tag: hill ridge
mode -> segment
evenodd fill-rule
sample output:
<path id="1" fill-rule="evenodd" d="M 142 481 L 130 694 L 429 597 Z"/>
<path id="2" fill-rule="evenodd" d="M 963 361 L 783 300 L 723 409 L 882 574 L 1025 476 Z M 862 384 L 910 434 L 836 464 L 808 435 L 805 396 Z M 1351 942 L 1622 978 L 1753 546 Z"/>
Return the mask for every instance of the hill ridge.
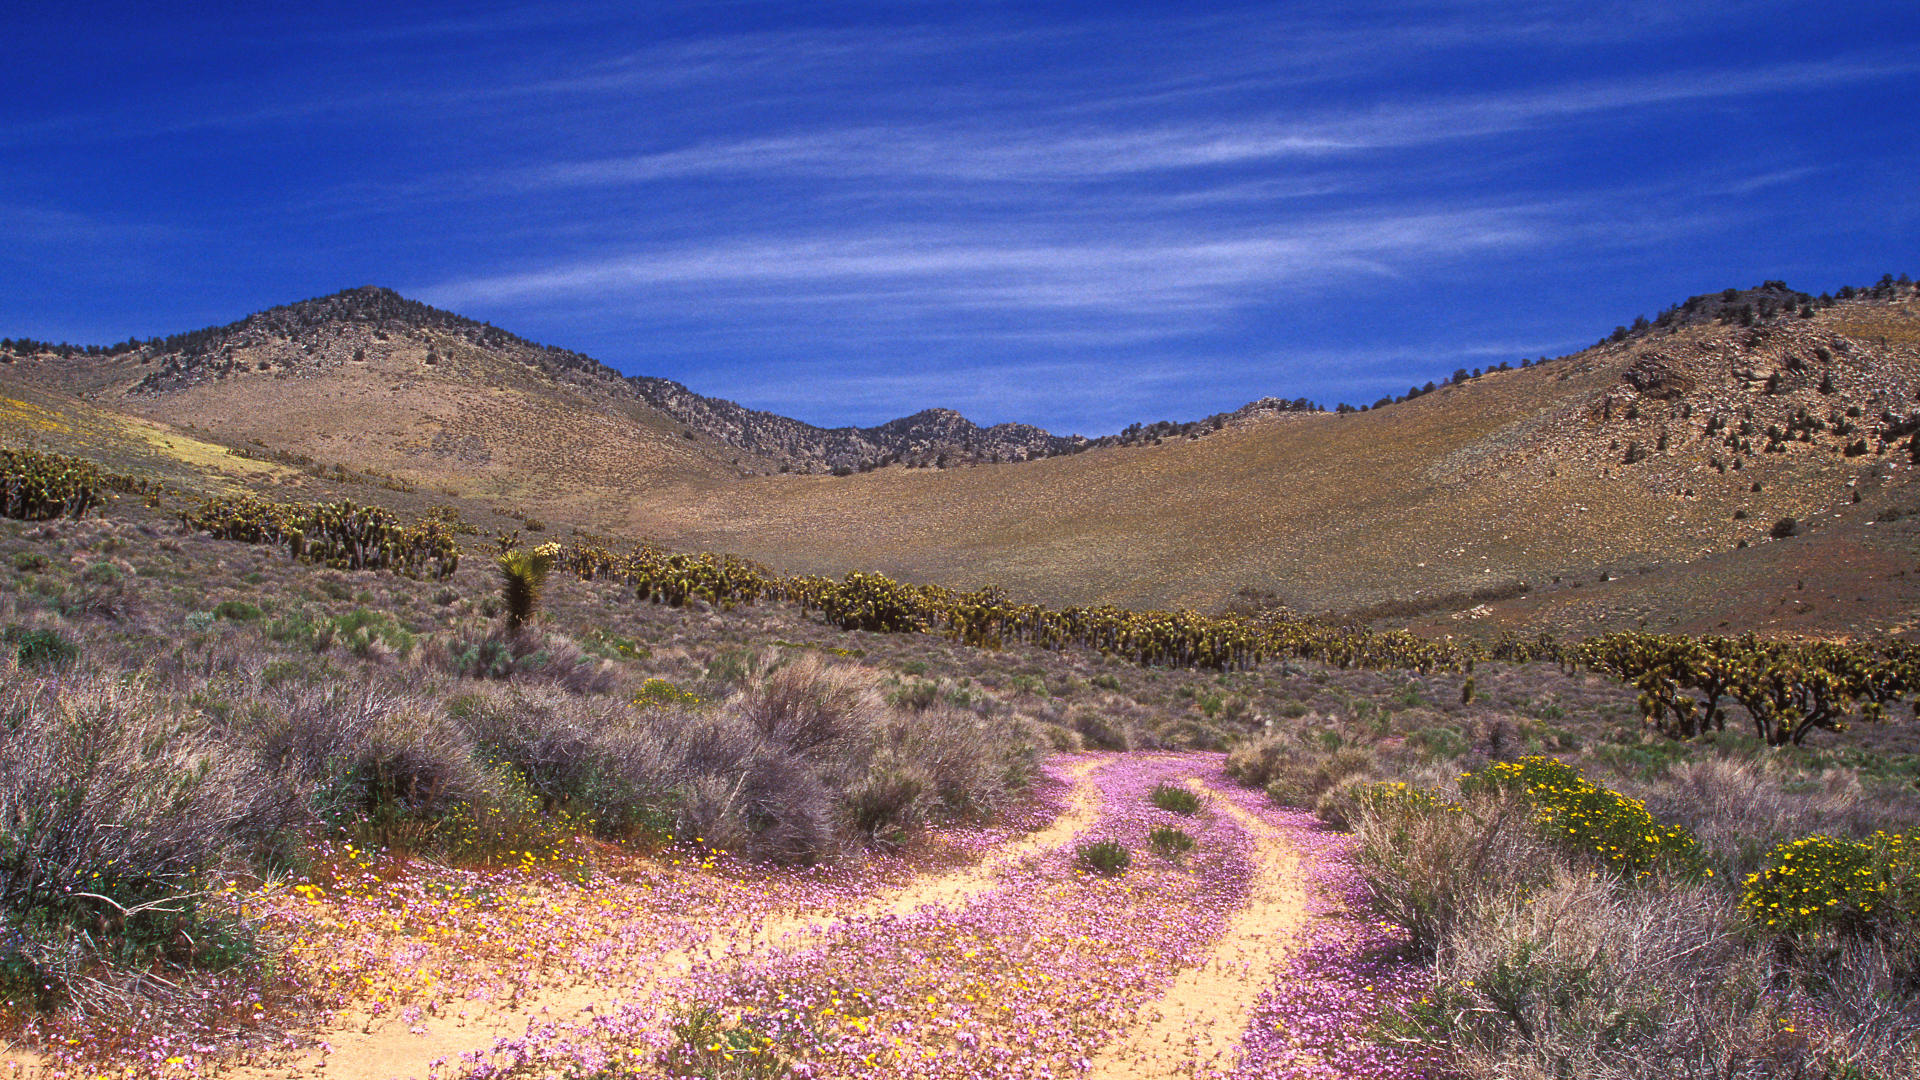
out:
<path id="1" fill-rule="evenodd" d="M 286 342 L 318 354 L 329 327 L 365 327 L 376 342 L 387 342 L 396 334 L 443 333 L 478 348 L 510 352 L 558 382 L 642 401 L 698 434 L 767 460 L 768 466 L 784 472 L 847 474 L 895 464 L 919 467 L 1016 462 L 1114 446 L 1139 445 L 1177 437 L 1195 438 L 1219 430 L 1225 423 L 1268 412 L 1317 412 L 1320 407 L 1304 399 L 1261 398 L 1238 409 L 1197 420 L 1139 423 L 1105 436 L 1058 435 L 1032 424 L 1010 422 L 981 426 L 954 409 L 934 406 L 875 425 L 826 427 L 700 392 L 661 376 L 627 375 L 582 352 L 534 341 L 496 326 L 415 300 L 384 286 L 365 285 L 260 310 L 228 323 L 147 339 L 132 338 L 111 346 L 78 346 L 21 339 L 0 339 L 0 359 L 49 353 L 65 358 L 133 358 L 148 370 L 124 392 L 136 395 L 165 394 L 232 375 L 237 351 Z M 349 355 L 359 361 L 371 343 L 362 343 Z"/>

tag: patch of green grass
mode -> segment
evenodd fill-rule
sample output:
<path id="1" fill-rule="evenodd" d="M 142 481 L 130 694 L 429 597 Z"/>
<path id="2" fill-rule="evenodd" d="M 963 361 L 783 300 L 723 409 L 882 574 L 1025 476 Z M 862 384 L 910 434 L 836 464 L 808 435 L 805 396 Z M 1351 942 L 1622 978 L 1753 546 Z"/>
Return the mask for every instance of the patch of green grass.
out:
<path id="1" fill-rule="evenodd" d="M 1170 783 L 1163 782 L 1156 785 L 1150 793 L 1150 801 L 1160 809 L 1174 813 L 1189 815 L 1196 814 L 1204 804 L 1199 794 L 1188 788 Z"/>
<path id="2" fill-rule="evenodd" d="M 260 607 L 244 601 L 228 600 L 217 604 L 212 610 L 213 615 L 218 619 L 239 622 L 250 622 L 260 620 L 265 615 Z"/>
<path id="3" fill-rule="evenodd" d="M 1108 876 L 1114 876 L 1124 873 L 1131 865 L 1131 856 L 1125 846 L 1116 840 L 1103 840 L 1081 844 L 1076 851 L 1076 862 L 1082 869 Z"/>
<path id="4" fill-rule="evenodd" d="M 1157 853 L 1165 857 L 1171 858 L 1192 850 L 1196 844 L 1194 837 L 1180 829 L 1172 826 L 1156 826 L 1149 832 L 1149 846 Z"/>
<path id="5" fill-rule="evenodd" d="M 589 654 L 610 660 L 625 661 L 649 659 L 652 651 L 644 644 L 632 638 L 621 636 L 600 628 L 594 628 L 586 633 L 580 640 L 581 647 Z"/>
<path id="6" fill-rule="evenodd" d="M 78 659 L 80 651 L 78 644 L 66 638 L 55 630 L 43 628 L 30 629 L 16 626 L 0 631 L 0 642 L 13 647 L 17 663 L 24 668 L 64 668 L 73 665 Z"/>

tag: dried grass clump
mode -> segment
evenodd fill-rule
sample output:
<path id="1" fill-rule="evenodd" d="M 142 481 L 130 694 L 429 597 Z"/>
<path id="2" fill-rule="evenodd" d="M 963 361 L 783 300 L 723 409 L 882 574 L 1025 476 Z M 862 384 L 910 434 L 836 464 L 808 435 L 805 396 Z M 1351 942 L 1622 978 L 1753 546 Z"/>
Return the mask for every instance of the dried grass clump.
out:
<path id="1" fill-rule="evenodd" d="M 1235 746 L 1228 754 L 1225 771 L 1246 786 L 1263 788 L 1275 804 L 1313 809 L 1328 792 L 1348 781 L 1378 778 L 1380 771 L 1379 757 L 1371 747 L 1347 744 L 1335 737 L 1320 745 L 1310 744 L 1290 733 L 1273 732 Z"/>
<path id="2" fill-rule="evenodd" d="M 0 671 L 0 903 L 13 933 L 0 946 L 0 969 L 23 976 L 37 996 L 63 996 L 84 1009 L 110 1006 L 118 993 L 95 973 L 109 956 L 136 970 L 161 958 L 180 965 L 204 961 L 216 941 L 239 957 L 245 948 L 230 935 L 204 933 L 200 889 L 209 876 L 251 859 L 296 817 L 294 806 L 270 775 L 172 702 L 134 681 L 84 674 L 55 679 L 34 679 L 9 663 Z"/>
<path id="3" fill-rule="evenodd" d="M 1403 784 L 1378 784 L 1361 794 L 1351 824 L 1358 843 L 1357 863 L 1381 913 L 1409 930 L 1411 948 L 1424 955 L 1435 955 L 1459 927 L 1479 917 L 1488 902 L 1539 887 L 1550 874 L 1555 860 L 1534 829 L 1532 810 L 1515 798 L 1486 797 L 1455 805 Z"/>
<path id="4" fill-rule="evenodd" d="M 667 755 L 675 759 L 667 780 L 675 795 L 678 826 L 730 848 L 784 861 L 810 862 L 867 844 L 895 844 L 914 827 L 929 819 L 980 816 L 995 810 L 1028 781 L 1036 753 L 1032 734 L 951 706 L 888 708 L 875 672 L 806 657 L 766 674 L 713 712 L 649 713 L 676 732 Z"/>
<path id="5" fill-rule="evenodd" d="M 873 676 L 847 667 L 836 667 L 810 654 L 774 671 L 757 685 L 748 688 L 729 709 L 780 748 L 806 759 L 824 762 L 854 753 L 874 739 L 887 705 Z"/>

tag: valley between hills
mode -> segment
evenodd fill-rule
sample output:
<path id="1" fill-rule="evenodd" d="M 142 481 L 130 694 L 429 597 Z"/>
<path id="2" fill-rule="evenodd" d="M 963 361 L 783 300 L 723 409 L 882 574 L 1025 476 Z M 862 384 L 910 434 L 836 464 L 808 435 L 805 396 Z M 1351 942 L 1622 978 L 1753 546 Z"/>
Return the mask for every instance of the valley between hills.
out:
<path id="1" fill-rule="evenodd" d="M 1920 400 L 1920 299 L 1892 282 L 1820 304 L 1777 284 L 1696 297 L 1653 322 L 1571 355 L 1479 374 L 1367 411 L 1315 411 L 1273 398 L 1206 420 L 1160 423 L 1102 439 L 1066 438 L 1015 425 L 984 429 L 936 409 L 877 428 L 827 430 L 698 395 L 664 379 L 626 378 L 595 361 L 370 288 L 270 310 L 233 324 L 98 355 L 13 350 L 0 370 L 0 432 L 206 487 L 247 486 L 294 498 L 344 496 L 415 511 L 447 502 L 491 530 L 526 522 L 681 550 L 730 551 L 791 573 L 881 572 L 903 580 L 971 588 L 992 584 L 1041 603 L 1287 610 L 1451 633 L 1607 629 L 1857 634 L 1909 626 L 1920 609 L 1911 435 Z M 1797 522 L 1790 543 L 1770 535 L 1783 518 Z"/>

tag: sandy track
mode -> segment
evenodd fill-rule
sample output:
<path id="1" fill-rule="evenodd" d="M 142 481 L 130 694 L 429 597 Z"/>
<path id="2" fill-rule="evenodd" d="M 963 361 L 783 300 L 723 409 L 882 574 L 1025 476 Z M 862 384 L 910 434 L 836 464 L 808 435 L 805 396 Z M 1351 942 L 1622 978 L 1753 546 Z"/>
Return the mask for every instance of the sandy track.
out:
<path id="1" fill-rule="evenodd" d="M 1096 1057 L 1090 1076 L 1096 1080 L 1154 1080 L 1224 1075 L 1231 1071 L 1235 1049 L 1261 995 L 1277 981 L 1309 921 L 1307 895 L 1298 855 L 1276 829 L 1225 797 L 1215 796 L 1210 804 L 1233 819 L 1251 835 L 1256 869 L 1247 905 L 1233 918 L 1204 964 L 1183 971 L 1160 999 L 1141 1010 L 1127 1034 Z M 1198 780 L 1188 780 L 1189 786 L 1204 793 L 1211 791 Z"/>
<path id="2" fill-rule="evenodd" d="M 1077 761 L 1065 771 L 1072 786 L 1064 811 L 1045 828 L 998 849 L 972 867 L 919 879 L 834 916 L 798 915 L 747 921 L 716 932 L 701 942 L 662 954 L 643 981 L 619 988 L 581 984 L 553 988 L 499 1002 L 468 1002 L 413 1026 L 388 1018 L 375 1019 L 363 1011 L 345 1014 L 323 1036 L 326 1048 L 305 1050 L 296 1057 L 245 1061 L 218 1071 L 234 1080 L 382 1080 L 424 1076 L 437 1060 L 456 1061 L 463 1053 L 490 1051 L 498 1039 L 520 1036 L 531 1023 L 582 1019 L 618 1000 L 643 1000 L 665 980 L 685 974 L 697 964 L 716 962 L 806 934 L 820 933 L 853 919 L 905 914 L 929 905 L 956 907 L 993 888 L 1002 870 L 1065 844 L 1097 818 L 1101 795 L 1090 776 L 1107 758 Z"/>

